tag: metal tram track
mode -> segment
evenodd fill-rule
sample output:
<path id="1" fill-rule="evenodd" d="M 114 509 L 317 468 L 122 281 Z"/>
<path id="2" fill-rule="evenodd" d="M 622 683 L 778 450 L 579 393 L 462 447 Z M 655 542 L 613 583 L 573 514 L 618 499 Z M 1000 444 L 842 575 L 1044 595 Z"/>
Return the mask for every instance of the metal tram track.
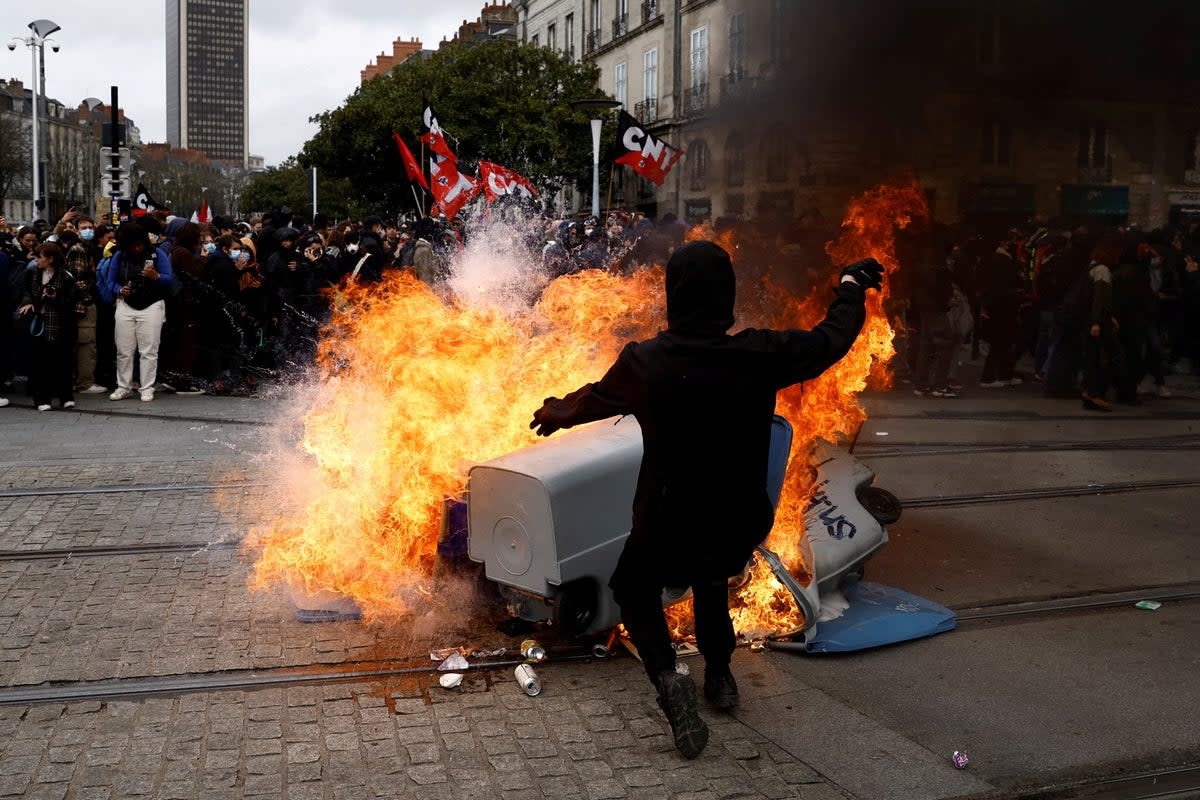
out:
<path id="1" fill-rule="evenodd" d="M 1183 480 L 1103 483 L 1081 485 L 909 498 L 900 500 L 903 508 L 946 508 L 1023 501 L 1106 495 L 1150 491 L 1160 491 L 1200 486 L 1200 478 Z M 234 548 L 241 544 L 242 539 L 223 539 L 211 542 L 154 543 L 121 545 L 86 546 L 31 550 L 0 550 L 0 563 L 48 560 L 62 560 L 137 555 L 199 552 L 217 548 Z M 94 490 L 34 490 L 14 496 L 42 495 L 52 491 L 67 494 L 77 494 L 89 491 L 155 491 L 182 488 L 236 488 L 246 486 L 261 486 L 266 484 L 248 482 L 240 483 L 172 485 L 159 487 L 112 487 Z M 0 493 L 0 497 L 13 496 Z"/>
<path id="2" fill-rule="evenodd" d="M 410 658 L 390 661 L 349 661 L 336 664 L 309 664 L 257 669 L 212 671 L 163 676 L 138 676 L 90 681 L 73 681 L 0 687 L 0 706 L 36 705 L 123 699 L 142 699 L 202 692 L 245 691 L 275 687 L 376 681 L 437 674 L 436 664 L 422 659 Z M 1200 582 L 1135 588 L 1032 600 L 1009 600 L 987 605 L 965 607 L 955 610 L 960 623 L 990 623 L 1006 619 L 1019 621 L 1031 617 L 1131 608 L 1138 599 L 1150 599 L 1169 602 L 1182 602 L 1200 599 Z M 548 647 L 549 666 L 560 663 L 601 660 L 619 651 L 596 645 L 571 645 L 560 648 Z M 519 657 L 473 662 L 464 672 L 484 672 L 511 668 L 525 661 Z M 768 649 L 794 649 L 777 646 L 788 642 L 768 643 Z"/>
<path id="3" fill-rule="evenodd" d="M 123 484 L 88 487 L 60 487 L 0 489 L 0 499 L 26 497 L 47 497 L 104 494 L 127 494 L 188 491 L 211 491 L 225 489 L 258 488 L 271 486 L 267 481 L 219 481 L 215 482 L 141 484 Z"/>
<path id="4" fill-rule="evenodd" d="M 1101 777 L 1036 789 L 1025 789 L 999 794 L 976 795 L 962 800 L 1196 800 L 1200 795 L 1200 767 L 1192 765 L 1165 767 L 1112 777 Z"/>
<path id="5" fill-rule="evenodd" d="M 1005 441 L 965 443 L 936 441 L 903 443 L 859 443 L 855 455 L 873 459 L 902 457 L 963 454 L 1077 451 L 1083 452 L 1138 451 L 1200 451 L 1200 434 L 1185 434 L 1178 436 L 1162 436 L 1109 440 L 1058 441 L 1054 440 L 1019 442 Z"/>

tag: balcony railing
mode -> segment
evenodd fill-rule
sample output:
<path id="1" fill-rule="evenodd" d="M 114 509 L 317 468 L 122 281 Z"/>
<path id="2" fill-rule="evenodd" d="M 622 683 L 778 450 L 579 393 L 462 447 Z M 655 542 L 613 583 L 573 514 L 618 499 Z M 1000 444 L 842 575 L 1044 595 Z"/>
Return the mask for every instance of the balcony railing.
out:
<path id="1" fill-rule="evenodd" d="M 587 33 L 585 39 L 585 53 L 589 53 L 599 48 L 601 43 L 601 33 L 600 29 L 596 29 Z"/>
<path id="2" fill-rule="evenodd" d="M 661 15 L 658 0 L 645 0 L 641 5 L 642 24 L 646 24 L 656 19 Z"/>
<path id="3" fill-rule="evenodd" d="M 757 76 L 749 76 L 744 71 L 736 70 L 722 76 L 720 82 L 722 101 L 746 96 L 754 92 L 758 88 L 759 82 Z"/>
<path id="4" fill-rule="evenodd" d="M 706 83 L 693 86 L 685 90 L 683 99 L 684 111 L 687 114 L 696 114 L 704 112 L 709 106 L 709 85 Z"/>
<path id="5" fill-rule="evenodd" d="M 628 23 L 628 14 L 621 14 L 612 20 L 612 34 L 614 39 L 620 38 L 629 32 Z"/>
<path id="6" fill-rule="evenodd" d="M 634 109 L 634 115 L 640 122 L 647 123 L 657 120 L 658 116 L 657 109 L 657 98 L 651 98 L 635 104 Z"/>

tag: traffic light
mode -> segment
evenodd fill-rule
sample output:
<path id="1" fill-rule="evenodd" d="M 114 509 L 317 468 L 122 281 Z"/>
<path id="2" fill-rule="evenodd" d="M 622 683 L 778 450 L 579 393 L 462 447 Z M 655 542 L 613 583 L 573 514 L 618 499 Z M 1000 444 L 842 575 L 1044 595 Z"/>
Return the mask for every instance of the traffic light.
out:
<path id="1" fill-rule="evenodd" d="M 131 180 L 132 158 L 130 149 L 126 147 L 120 147 L 114 152 L 113 148 L 105 146 L 100 148 L 101 181 L 105 189 L 105 194 L 128 198 L 132 197 Z M 116 165 L 114 168 L 114 154 L 116 158 Z"/>

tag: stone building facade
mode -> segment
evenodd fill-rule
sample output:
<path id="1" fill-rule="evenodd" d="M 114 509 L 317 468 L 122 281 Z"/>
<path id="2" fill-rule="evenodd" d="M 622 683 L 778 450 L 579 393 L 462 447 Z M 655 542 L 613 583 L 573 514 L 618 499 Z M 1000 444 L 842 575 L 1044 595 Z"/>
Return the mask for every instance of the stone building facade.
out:
<path id="1" fill-rule="evenodd" d="M 1200 214 L 1200 165 L 1197 161 L 1200 99 L 1200 8 L 1161 0 L 1144 1 L 1121 15 L 1101 15 L 1084 0 L 956 3 L 943 0 L 848 0 L 834 4 L 763 0 L 515 0 L 518 39 L 594 62 L 601 70 L 600 89 L 618 100 L 655 135 L 687 151 L 662 188 L 640 180 L 627 167 L 613 173 L 610 205 L 695 218 L 723 216 L 774 217 L 799 223 L 837 220 L 849 197 L 896 175 L 914 175 L 925 188 L 937 220 L 990 229 L 1035 217 L 1074 223 L 1131 221 L 1147 227 Z"/>

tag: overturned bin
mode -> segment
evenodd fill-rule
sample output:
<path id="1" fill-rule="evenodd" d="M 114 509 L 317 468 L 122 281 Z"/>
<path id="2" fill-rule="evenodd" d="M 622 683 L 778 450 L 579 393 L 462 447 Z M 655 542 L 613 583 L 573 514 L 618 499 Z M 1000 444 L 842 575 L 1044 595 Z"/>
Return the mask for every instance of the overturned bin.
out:
<path id="1" fill-rule="evenodd" d="M 631 528 L 633 499 L 642 452 L 641 431 L 634 417 L 628 416 L 583 426 L 470 469 L 467 510 L 467 554 L 472 560 L 483 563 L 486 577 L 496 583 L 517 616 L 530 621 L 552 620 L 565 635 L 584 635 L 606 630 L 619 623 L 619 611 L 607 584 Z M 875 474 L 844 450 L 820 440 L 809 456 L 816 473 L 817 489 L 805 518 L 806 530 L 799 533 L 815 577 L 801 585 L 768 550 L 760 553 L 796 598 L 806 620 L 805 634 L 811 634 L 821 614 L 820 592 L 834 589 L 848 576 L 861 574 L 862 564 L 888 541 L 884 523 L 898 517 L 899 505 L 890 494 L 871 485 Z M 791 425 L 781 416 L 774 417 L 767 488 L 773 504 L 779 502 L 792 439 Z M 664 603 L 680 597 L 667 593 Z"/>

